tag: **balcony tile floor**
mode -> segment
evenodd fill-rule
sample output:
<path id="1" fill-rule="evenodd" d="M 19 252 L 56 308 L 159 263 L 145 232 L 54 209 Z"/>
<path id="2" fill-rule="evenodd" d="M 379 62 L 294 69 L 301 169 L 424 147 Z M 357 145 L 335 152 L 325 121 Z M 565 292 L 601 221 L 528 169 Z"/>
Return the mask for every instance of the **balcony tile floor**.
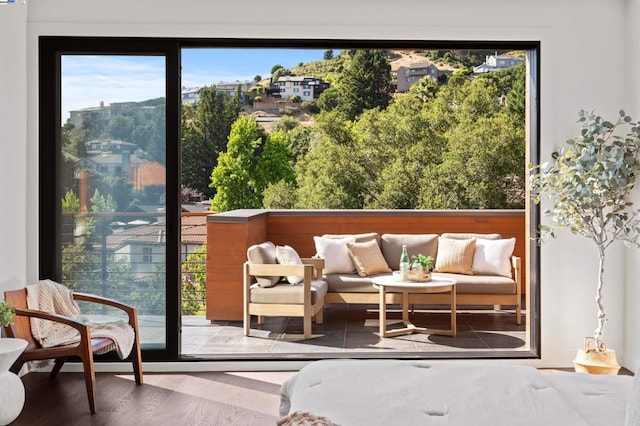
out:
<path id="1" fill-rule="evenodd" d="M 182 343 L 182 355 L 199 358 L 250 357 L 299 354 L 321 355 L 342 357 L 354 355 L 387 356 L 391 354 L 428 352 L 432 354 L 471 352 L 494 353 L 498 351 L 529 351 L 523 316 L 523 325 L 516 325 L 513 310 L 496 311 L 490 310 L 459 310 L 457 317 L 457 337 L 422 334 L 414 334 L 382 339 L 378 334 L 379 323 L 377 305 L 333 305 L 324 311 L 324 325 L 313 324 L 313 335 L 311 339 L 303 339 L 302 318 L 267 317 L 264 325 L 258 325 L 256 318 L 252 316 L 251 336 L 244 336 L 242 321 L 208 321 L 204 316 L 183 316 Z M 449 311 L 417 307 L 411 319 L 414 324 L 433 328 L 449 328 Z M 387 327 L 401 326 L 401 313 L 397 307 L 390 306 Z"/>

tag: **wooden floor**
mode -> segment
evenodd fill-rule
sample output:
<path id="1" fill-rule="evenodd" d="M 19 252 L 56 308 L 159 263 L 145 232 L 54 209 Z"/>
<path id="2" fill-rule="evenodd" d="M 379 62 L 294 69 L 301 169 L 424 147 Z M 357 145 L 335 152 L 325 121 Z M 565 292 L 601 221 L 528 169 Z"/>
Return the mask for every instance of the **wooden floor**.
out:
<path id="1" fill-rule="evenodd" d="M 141 425 L 275 425 L 278 418 L 280 384 L 294 373 L 286 372 L 240 372 L 236 373 L 214 372 L 199 372 L 195 373 L 148 373 L 144 375 L 145 384 L 137 386 L 132 375 L 107 373 L 97 373 L 97 414 L 91 415 L 89 411 L 83 373 L 60 373 L 55 381 L 49 381 L 47 373 L 31 373 L 22 377 L 26 392 L 25 406 L 21 414 L 11 425 L 47 426 L 102 425 L 116 426 Z"/>

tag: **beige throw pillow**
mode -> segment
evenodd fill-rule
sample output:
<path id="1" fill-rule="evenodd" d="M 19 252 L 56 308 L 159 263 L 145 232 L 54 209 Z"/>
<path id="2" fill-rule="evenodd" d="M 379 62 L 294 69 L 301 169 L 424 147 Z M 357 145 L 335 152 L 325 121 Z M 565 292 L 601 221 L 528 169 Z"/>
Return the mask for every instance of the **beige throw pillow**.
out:
<path id="1" fill-rule="evenodd" d="M 476 243 L 476 239 L 460 240 L 456 239 L 440 238 L 438 244 L 438 248 L 435 266 L 435 272 L 457 273 L 469 275 L 473 275 L 473 271 L 472 267 Z"/>
<path id="2" fill-rule="evenodd" d="M 271 241 L 267 241 L 260 244 L 250 246 L 247 250 L 247 258 L 250 263 L 259 264 L 277 264 L 276 253 L 276 247 Z M 282 278 L 279 276 L 257 276 L 256 279 L 257 283 L 262 287 L 272 287 Z"/>
<path id="3" fill-rule="evenodd" d="M 364 277 L 375 274 L 386 273 L 390 273 L 391 270 L 387 264 L 378 244 L 377 244 L 376 240 L 371 240 L 359 243 L 351 242 L 346 244 L 347 250 L 357 271 L 360 276 Z"/>

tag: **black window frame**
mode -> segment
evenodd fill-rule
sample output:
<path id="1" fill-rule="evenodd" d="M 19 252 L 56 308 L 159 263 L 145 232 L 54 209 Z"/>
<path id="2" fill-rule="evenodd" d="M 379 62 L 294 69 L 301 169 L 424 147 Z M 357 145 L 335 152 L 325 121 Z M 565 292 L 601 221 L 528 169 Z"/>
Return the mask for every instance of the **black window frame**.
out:
<path id="1" fill-rule="evenodd" d="M 54 160 L 60 149 L 61 136 L 60 103 L 60 54 L 110 54 L 135 55 L 164 53 L 167 59 L 166 70 L 167 158 L 181 159 L 180 150 L 181 107 L 180 52 L 184 48 L 342 49 L 477 50 L 523 50 L 527 52 L 528 66 L 528 106 L 527 127 L 529 143 L 526 155 L 529 163 L 538 164 L 540 156 L 540 70 L 541 44 L 539 40 L 517 41 L 491 40 L 478 41 L 442 40 L 279 39 L 259 38 L 204 38 L 101 37 L 72 37 L 40 36 L 39 42 L 39 277 L 57 279 L 61 276 L 58 229 L 59 219 L 52 211 L 60 212 L 61 202 L 55 190 L 58 166 Z M 191 356 L 182 358 L 180 354 L 180 187 L 181 165 L 167 162 L 167 330 L 166 350 L 144 351 L 144 361 L 163 361 L 196 360 Z M 498 351 L 492 354 L 483 354 L 482 358 L 541 358 L 540 283 L 540 249 L 531 238 L 528 248 L 529 257 L 525 263 L 529 279 L 527 315 L 530 351 Z M 540 219 L 540 206 L 528 203 L 529 235 L 535 237 Z M 451 357 L 460 358 L 479 357 L 473 354 L 456 353 Z M 301 359 L 298 353 L 290 357 L 277 358 L 285 360 Z M 176 261 L 170 263 L 171 255 Z"/>
<path id="2" fill-rule="evenodd" d="M 166 148 L 167 158 L 180 158 L 179 144 L 180 122 L 180 48 L 176 40 L 156 38 L 52 37 L 42 35 L 39 39 L 39 254 L 39 277 L 58 280 L 62 277 L 60 248 L 61 244 L 60 225 L 61 200 L 57 188 L 60 169 L 57 160 L 61 147 L 61 56 L 66 55 L 137 55 L 164 56 L 166 60 L 165 90 L 166 94 Z M 144 361 L 164 360 L 169 361 L 178 359 L 180 344 L 180 302 L 179 298 L 180 280 L 180 187 L 180 164 L 172 164 L 168 162 L 166 166 L 166 211 L 167 215 L 166 230 L 166 324 L 165 347 L 161 349 L 143 349 Z M 116 360 L 115 355 L 110 354 L 105 360 Z"/>

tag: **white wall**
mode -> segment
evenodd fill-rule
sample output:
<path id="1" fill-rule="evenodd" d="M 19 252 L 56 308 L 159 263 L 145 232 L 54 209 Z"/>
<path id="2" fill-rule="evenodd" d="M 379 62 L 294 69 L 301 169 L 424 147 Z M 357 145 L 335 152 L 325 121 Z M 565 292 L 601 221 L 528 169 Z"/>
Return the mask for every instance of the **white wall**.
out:
<path id="1" fill-rule="evenodd" d="M 0 235 L 10 257 L 0 256 L 0 289 L 9 289 L 11 276 L 33 280 L 37 277 L 37 169 L 37 42 L 40 35 L 220 37 L 400 39 L 449 40 L 535 40 L 541 42 L 541 158 L 548 159 L 555 145 L 577 134 L 576 113 L 579 109 L 594 109 L 602 115 L 615 117 L 616 111 L 639 92 L 625 98 L 626 87 L 620 75 L 625 64 L 624 27 L 635 25 L 633 17 L 625 18 L 626 8 L 633 9 L 637 18 L 638 0 L 565 0 L 557 3 L 551 0 L 464 0 L 438 1 L 408 0 L 406 16 L 389 12 L 389 3 L 381 0 L 370 0 L 364 9 L 358 0 L 327 0 L 322 3 L 323 13 L 313 15 L 302 25 L 281 17 L 282 10 L 300 8 L 300 0 L 280 0 L 278 8 L 256 7 L 252 1 L 244 0 L 224 3 L 201 0 L 138 0 L 134 2 L 122 0 L 29 0 L 26 26 L 28 63 L 26 70 L 20 65 L 25 51 L 19 46 L 0 41 L 0 56 L 18 64 L 11 70 L 17 86 L 0 81 L 1 90 L 18 91 L 14 95 L 0 98 L 1 112 L 27 101 L 27 117 L 18 111 L 10 120 L 2 116 L 3 147 L 8 144 L 12 159 L 3 155 L 0 161 L 0 186 L 5 199 L 16 200 L 0 222 Z M 596 252 L 582 240 L 566 235 L 545 245 L 542 250 L 542 360 L 533 364 L 541 366 L 569 366 L 584 336 L 591 335 L 596 326 L 593 298 L 595 288 Z M 608 345 L 619 350 L 621 363 L 640 357 L 637 328 L 626 327 L 627 337 L 623 336 L 625 319 L 638 319 L 635 313 L 624 314 L 625 305 L 621 283 L 636 281 L 640 271 L 630 267 L 625 275 L 623 248 L 616 248 L 607 265 L 609 285 L 605 295 L 610 319 L 605 335 Z M 12 38 L 22 38 L 23 26 L 6 28 L 3 19 L 0 32 L 10 31 Z M 16 182 L 25 182 L 26 191 L 16 191 Z M 636 83 L 639 75 L 636 71 L 626 79 Z M 7 240 L 19 250 L 7 250 Z M 6 139 L 8 127 L 12 128 L 10 140 Z M 317 2 L 306 2 L 310 8 Z M 625 289 L 632 292 L 630 283 Z"/>
<path id="2" fill-rule="evenodd" d="M 626 248 L 625 259 L 625 310 L 624 357 L 626 365 L 637 373 L 640 369 L 640 284 L 639 280 L 640 274 L 640 250 L 633 248 Z M 627 6 L 625 27 L 626 29 L 624 46 L 626 63 L 624 68 L 626 72 L 624 76 L 625 92 L 625 107 L 628 113 L 636 120 L 640 120 L 640 27 L 636 24 L 640 18 L 640 0 L 630 0 Z M 640 188 L 636 187 L 632 199 L 636 208 L 640 208 Z"/>
<path id="3" fill-rule="evenodd" d="M 27 223 L 25 215 L 28 208 L 26 199 L 27 185 L 27 102 L 26 98 L 27 88 L 26 76 L 27 72 L 27 5 L 0 5 L 0 199 L 4 201 L 0 213 L 0 295 L 4 290 L 23 287 L 26 282 L 27 258 Z"/>

